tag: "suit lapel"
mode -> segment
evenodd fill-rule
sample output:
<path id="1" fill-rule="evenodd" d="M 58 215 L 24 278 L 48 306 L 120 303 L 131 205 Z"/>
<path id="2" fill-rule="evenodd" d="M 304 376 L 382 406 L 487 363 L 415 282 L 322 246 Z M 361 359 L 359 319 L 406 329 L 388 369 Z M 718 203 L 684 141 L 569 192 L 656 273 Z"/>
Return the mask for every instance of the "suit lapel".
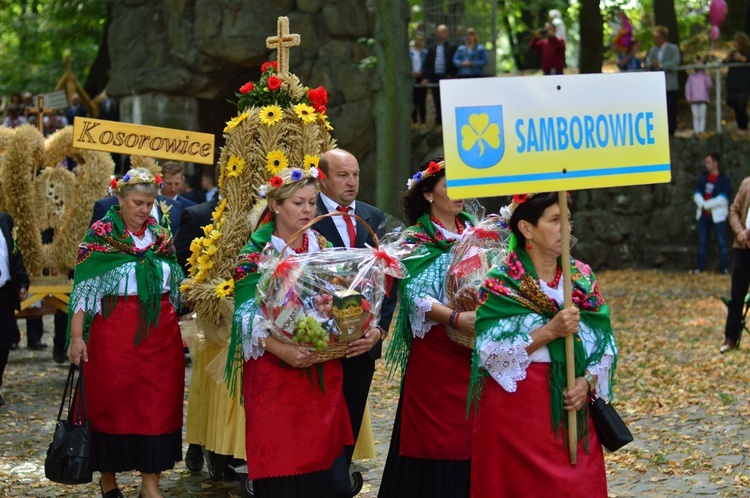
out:
<path id="1" fill-rule="evenodd" d="M 360 248 L 364 246 L 370 236 L 370 234 L 367 228 L 358 223 L 356 229 L 357 233 L 355 247 Z M 367 206 L 360 202 L 357 202 L 356 207 L 355 214 L 363 220 L 369 225 L 370 223 L 370 211 Z M 370 227 L 374 230 L 376 228 Z"/>
<path id="2" fill-rule="evenodd" d="M 345 247 L 344 243 L 338 231 L 332 218 L 328 217 L 321 220 L 316 223 L 315 227 L 328 241 L 332 243 L 334 247 Z M 320 215 L 327 214 L 328 211 L 319 194 L 317 200 L 317 214 Z"/>

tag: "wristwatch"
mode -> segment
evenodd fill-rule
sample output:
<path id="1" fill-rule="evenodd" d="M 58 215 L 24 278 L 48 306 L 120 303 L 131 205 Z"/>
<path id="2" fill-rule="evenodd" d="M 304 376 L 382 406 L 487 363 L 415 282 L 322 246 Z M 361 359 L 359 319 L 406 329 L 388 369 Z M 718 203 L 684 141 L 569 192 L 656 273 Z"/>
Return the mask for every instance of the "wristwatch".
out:
<path id="1" fill-rule="evenodd" d="M 586 371 L 583 377 L 587 382 L 589 386 L 588 392 L 589 391 L 590 392 L 594 390 L 595 388 L 594 382 L 595 383 L 594 377 L 590 372 Z"/>

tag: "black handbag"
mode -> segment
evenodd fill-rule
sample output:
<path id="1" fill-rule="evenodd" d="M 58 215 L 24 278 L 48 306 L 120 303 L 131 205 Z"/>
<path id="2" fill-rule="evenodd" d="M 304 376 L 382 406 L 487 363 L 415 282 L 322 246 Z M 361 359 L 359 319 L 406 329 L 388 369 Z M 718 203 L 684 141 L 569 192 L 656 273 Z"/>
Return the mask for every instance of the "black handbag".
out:
<path id="1" fill-rule="evenodd" d="M 611 404 L 604 401 L 605 400 L 592 394 L 591 396 L 590 411 L 597 433 L 602 444 L 608 451 L 613 452 L 627 444 L 633 441 L 633 436 L 622 419 Z"/>
<path id="2" fill-rule="evenodd" d="M 80 372 L 76 383 L 75 378 L 76 367 L 72 363 L 64 390 L 52 443 L 49 445 L 45 462 L 45 476 L 51 481 L 63 484 L 83 484 L 92 482 L 92 463 L 90 459 L 91 443 L 91 429 L 90 424 L 86 417 L 86 408 L 84 388 L 83 364 L 81 363 Z M 66 419 L 62 420 L 62 414 L 69 392 L 70 396 L 68 403 L 68 413 Z"/>

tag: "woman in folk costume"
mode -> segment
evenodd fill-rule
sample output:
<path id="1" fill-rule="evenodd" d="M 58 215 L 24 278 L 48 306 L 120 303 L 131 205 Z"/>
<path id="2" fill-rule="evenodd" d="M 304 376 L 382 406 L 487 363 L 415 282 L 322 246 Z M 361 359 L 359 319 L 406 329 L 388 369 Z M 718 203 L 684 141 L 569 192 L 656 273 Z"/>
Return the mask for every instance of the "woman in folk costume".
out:
<path id="1" fill-rule="evenodd" d="M 179 286 L 183 273 L 176 259 L 171 233 L 156 222 L 150 213 L 161 182 L 160 175 L 153 176 L 146 168 L 131 169 L 120 181 L 113 180 L 111 186 L 119 201 L 119 206 L 113 206 L 103 219 L 93 224 L 79 247 L 73 290 L 69 302 L 69 358 L 76 366 L 83 362 L 87 412 L 92 428 L 92 457 L 94 469 L 101 472 L 100 488 L 105 498 L 123 497 L 116 484 L 116 473 L 133 470 L 140 472 L 142 477 L 141 497 L 161 497 L 158 487 L 160 472 L 172 468 L 181 458 L 182 423 L 184 380 L 184 355 L 175 309 L 179 302 Z"/>
<path id="2" fill-rule="evenodd" d="M 499 213 L 512 232 L 507 260 L 490 271 L 479 292 L 472 386 L 480 397 L 474 432 L 471 485 L 473 497 L 549 496 L 553 497 L 608 496 L 602 448 L 588 411 L 589 392 L 595 390 L 602 397 L 609 399 L 617 360 L 617 351 L 608 308 L 599 291 L 598 283 L 589 266 L 577 260 L 562 261 L 561 229 L 569 229 L 568 221 L 561 219 L 557 193 L 519 195 Z M 567 437 L 568 409 L 578 411 L 577 464 L 570 464 Z M 565 337 L 575 336 L 575 388 L 566 392 Z M 562 263 L 571 265 L 573 307 L 563 309 Z"/>
<path id="3" fill-rule="evenodd" d="M 316 212 L 317 178 L 323 173 L 312 166 L 308 171 L 297 169 L 285 169 L 261 187 L 261 197 L 267 197 L 270 220 L 256 230 L 238 257 L 235 278 L 235 313 L 227 374 L 237 372 L 236 362 L 244 360 L 242 385 L 246 422 L 246 459 L 256 498 L 317 498 L 330 498 L 335 496 L 333 461 L 343 455 L 344 446 L 354 443 L 342 389 L 342 369 L 338 358 L 315 365 L 316 354 L 307 347 L 285 343 L 274 338 L 264 326 L 259 302 L 256 297 L 256 287 L 259 281 L 258 264 L 263 251 L 269 243 L 278 253 L 286 248 L 286 255 L 317 252 L 329 246 L 328 242 L 314 230 L 308 229 L 295 239 L 290 238 L 314 218 Z"/>
<path id="4" fill-rule="evenodd" d="M 379 494 L 381 498 L 409 497 L 458 498 L 469 496 L 470 463 L 473 416 L 467 416 L 466 403 L 470 377 L 471 351 L 452 341 L 447 335 L 446 327 L 450 326 L 468 332 L 473 332 L 475 312 L 458 312 L 447 306 L 444 284 L 449 261 L 449 250 L 476 221 L 463 210 L 463 201 L 450 199 L 447 195 L 444 162 L 438 159 L 423 164 L 427 167 L 410 178 L 403 202 L 405 215 L 411 225 L 405 233 L 405 243 L 415 245 L 417 250 L 425 253 L 403 260 L 410 276 L 400 282 L 400 306 L 392 343 L 387 354 L 388 362 L 402 368 L 404 375 L 401 397 Z"/>

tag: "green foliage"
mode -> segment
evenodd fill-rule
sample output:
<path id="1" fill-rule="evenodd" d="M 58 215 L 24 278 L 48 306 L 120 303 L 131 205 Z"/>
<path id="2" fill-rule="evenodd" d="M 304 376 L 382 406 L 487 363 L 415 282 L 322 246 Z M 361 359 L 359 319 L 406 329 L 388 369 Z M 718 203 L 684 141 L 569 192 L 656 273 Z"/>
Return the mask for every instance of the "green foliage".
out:
<path id="1" fill-rule="evenodd" d="M 51 91 L 65 70 L 64 58 L 70 56 L 73 60 L 72 70 L 80 81 L 84 82 L 89 68 L 96 56 L 103 34 L 110 0 L 0 0 L 0 72 L 3 76 L 0 82 L 0 95 L 29 91 L 36 93 Z"/>

